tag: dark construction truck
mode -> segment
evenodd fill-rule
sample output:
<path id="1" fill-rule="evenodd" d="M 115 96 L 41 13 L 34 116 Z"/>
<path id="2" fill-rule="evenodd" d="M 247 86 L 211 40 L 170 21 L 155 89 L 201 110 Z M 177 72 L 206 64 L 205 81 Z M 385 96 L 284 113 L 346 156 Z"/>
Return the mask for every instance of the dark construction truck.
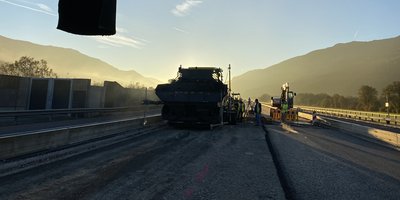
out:
<path id="1" fill-rule="evenodd" d="M 178 74 L 176 78 L 172 80 L 167 84 L 159 84 L 155 90 L 156 94 L 164 104 L 162 111 L 162 118 L 172 123 L 216 124 L 221 123 L 223 116 L 224 101 L 226 101 L 228 94 L 228 86 L 222 82 L 222 69 L 213 67 L 193 67 L 185 68 L 179 67 Z"/>

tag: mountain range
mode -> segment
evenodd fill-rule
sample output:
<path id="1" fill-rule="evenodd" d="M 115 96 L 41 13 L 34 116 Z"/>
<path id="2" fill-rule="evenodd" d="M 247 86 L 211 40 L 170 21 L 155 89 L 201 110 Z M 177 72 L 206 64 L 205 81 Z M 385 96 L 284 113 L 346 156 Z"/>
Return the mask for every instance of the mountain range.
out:
<path id="1" fill-rule="evenodd" d="M 400 81 L 400 36 L 393 38 L 363 42 L 353 42 L 337 44 L 329 48 L 317 50 L 301 56 L 295 57 L 265 68 L 249 71 L 232 79 L 233 91 L 240 92 L 242 97 L 259 97 L 263 94 L 268 94 L 274 96 L 280 95 L 280 88 L 282 84 L 288 82 L 292 90 L 298 93 L 315 93 L 338 94 L 346 96 L 357 96 L 358 89 L 363 85 L 368 85 L 375 88 L 380 92 L 383 88 L 394 81 Z M 145 77 L 133 70 L 127 71 L 120 70 L 113 66 L 99 59 L 88 56 L 72 49 L 34 44 L 30 42 L 11 39 L 0 36 L 0 64 L 6 62 L 13 62 L 23 56 L 30 56 L 37 60 L 44 59 L 59 77 L 72 78 L 90 78 L 93 82 L 116 81 L 123 85 L 136 84 L 137 82 L 148 87 L 154 87 L 161 81 Z"/>
<path id="2" fill-rule="evenodd" d="M 400 81 L 400 36 L 394 38 L 378 40 L 366 42 L 352 42 L 341 44 L 337 44 L 329 48 L 313 51 L 305 55 L 292 58 L 272 66 L 262 69 L 253 70 L 236 77 L 232 78 L 232 90 L 240 92 L 242 97 L 259 97 L 263 94 L 268 94 L 274 96 L 278 96 L 281 92 L 280 88 L 284 83 L 288 82 L 292 91 L 299 93 L 315 93 L 338 94 L 346 96 L 357 96 L 358 89 L 363 85 L 368 85 L 375 88 L 380 92 L 386 86 L 394 81 Z"/>
<path id="3" fill-rule="evenodd" d="M 139 85 L 143 85 L 149 87 L 154 87 L 161 82 L 153 78 L 145 77 L 133 70 L 125 71 L 117 68 L 99 59 L 85 55 L 76 50 L 58 47 L 40 45 L 25 41 L 16 40 L 0 36 L 0 64 L 6 62 L 11 63 L 23 56 L 27 56 L 32 57 L 36 60 L 40 60 L 42 59 L 47 61 L 49 67 L 61 78 L 87 78 L 92 79 L 92 83 L 96 82 L 100 83 L 105 80 L 112 81 L 116 81 L 122 85 L 126 85 L 139 83 Z"/>

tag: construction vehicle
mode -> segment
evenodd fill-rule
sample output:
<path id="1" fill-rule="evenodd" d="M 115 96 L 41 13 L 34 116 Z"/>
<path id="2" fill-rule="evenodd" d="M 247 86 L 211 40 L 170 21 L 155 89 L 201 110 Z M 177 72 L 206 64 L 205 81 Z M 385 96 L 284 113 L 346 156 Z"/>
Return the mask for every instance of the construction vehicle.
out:
<path id="1" fill-rule="evenodd" d="M 290 84 L 286 83 L 282 85 L 281 90 L 282 92 L 280 97 L 271 97 L 271 103 L 272 107 L 276 107 L 280 109 L 282 109 L 282 105 L 283 103 L 287 103 L 288 105 L 288 109 L 293 108 L 294 100 L 294 96 L 296 96 L 296 92 L 295 94 L 294 92 L 289 90 L 289 85 Z"/>
<path id="2" fill-rule="evenodd" d="M 232 116 L 236 116 L 236 112 L 233 111 L 232 98 L 229 93 L 227 84 L 224 84 L 222 78 L 222 69 L 213 67 L 195 67 L 183 68 L 180 65 L 177 78 L 172 80 L 167 84 L 159 84 L 155 90 L 156 94 L 163 103 L 162 114 L 163 119 L 167 120 L 171 125 L 178 124 L 223 124 L 223 122 L 234 123 L 235 122 Z"/>
<path id="3" fill-rule="evenodd" d="M 236 124 L 237 121 L 240 120 L 239 117 L 239 107 L 240 103 L 239 102 L 241 98 L 240 95 L 240 93 L 231 93 L 228 97 L 226 104 L 229 105 L 225 107 L 224 112 L 224 116 L 226 119 L 225 121 L 230 123 L 228 124 Z"/>
<path id="4" fill-rule="evenodd" d="M 279 97 L 271 97 L 271 104 L 272 108 L 270 110 L 270 116 L 275 120 L 281 120 L 282 109 L 284 104 L 287 104 L 287 109 L 288 109 L 286 117 L 286 120 L 297 120 L 298 118 L 298 110 L 293 107 L 294 103 L 294 98 L 297 94 L 289 89 L 289 85 L 290 84 L 286 83 L 281 86 L 281 96 Z"/>

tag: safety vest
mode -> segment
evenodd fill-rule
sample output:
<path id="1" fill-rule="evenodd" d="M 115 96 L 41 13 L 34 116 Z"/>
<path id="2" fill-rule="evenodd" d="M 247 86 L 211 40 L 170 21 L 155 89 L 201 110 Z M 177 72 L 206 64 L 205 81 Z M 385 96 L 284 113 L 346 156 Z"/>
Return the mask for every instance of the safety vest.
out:
<path id="1" fill-rule="evenodd" d="M 256 103 L 255 106 L 255 113 L 261 113 L 261 112 L 260 105 L 261 107 L 260 103 Z"/>
<path id="2" fill-rule="evenodd" d="M 242 112 L 246 111 L 245 110 L 245 103 L 242 102 L 241 105 Z"/>
<path id="3" fill-rule="evenodd" d="M 282 111 L 286 113 L 288 110 L 288 104 L 286 103 L 285 102 L 282 106 Z"/>

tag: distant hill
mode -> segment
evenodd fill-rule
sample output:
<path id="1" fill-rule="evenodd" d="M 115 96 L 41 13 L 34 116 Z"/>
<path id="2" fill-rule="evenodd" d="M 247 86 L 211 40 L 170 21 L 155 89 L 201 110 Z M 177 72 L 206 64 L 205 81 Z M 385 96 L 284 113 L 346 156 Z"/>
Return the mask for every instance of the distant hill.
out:
<path id="1" fill-rule="evenodd" d="M 273 96 L 280 95 L 280 87 L 283 83 L 288 82 L 293 90 L 298 93 L 315 93 L 340 94 L 346 96 L 357 96 L 357 92 L 361 85 L 369 85 L 376 88 L 380 92 L 386 86 L 394 81 L 400 81 L 400 36 L 395 38 L 365 42 L 353 42 L 342 44 L 338 44 L 332 47 L 311 52 L 305 55 L 286 60 L 278 64 L 262 69 L 254 70 L 233 78 L 233 90 L 242 93 L 242 97 L 258 97 L 266 93 Z"/>
<path id="2" fill-rule="evenodd" d="M 5 62 L 13 62 L 23 56 L 27 56 L 35 58 L 37 60 L 43 59 L 47 61 L 49 66 L 57 73 L 59 77 L 78 78 L 88 78 L 92 79 L 92 82 L 103 82 L 104 80 L 117 81 L 123 85 L 134 84 L 137 82 L 146 86 L 154 87 L 161 81 L 151 78 L 145 77 L 133 70 L 127 71 L 120 70 L 109 64 L 99 59 L 85 55 L 75 50 L 51 46 L 44 46 L 25 41 L 15 40 L 0 36 L 0 63 Z"/>

